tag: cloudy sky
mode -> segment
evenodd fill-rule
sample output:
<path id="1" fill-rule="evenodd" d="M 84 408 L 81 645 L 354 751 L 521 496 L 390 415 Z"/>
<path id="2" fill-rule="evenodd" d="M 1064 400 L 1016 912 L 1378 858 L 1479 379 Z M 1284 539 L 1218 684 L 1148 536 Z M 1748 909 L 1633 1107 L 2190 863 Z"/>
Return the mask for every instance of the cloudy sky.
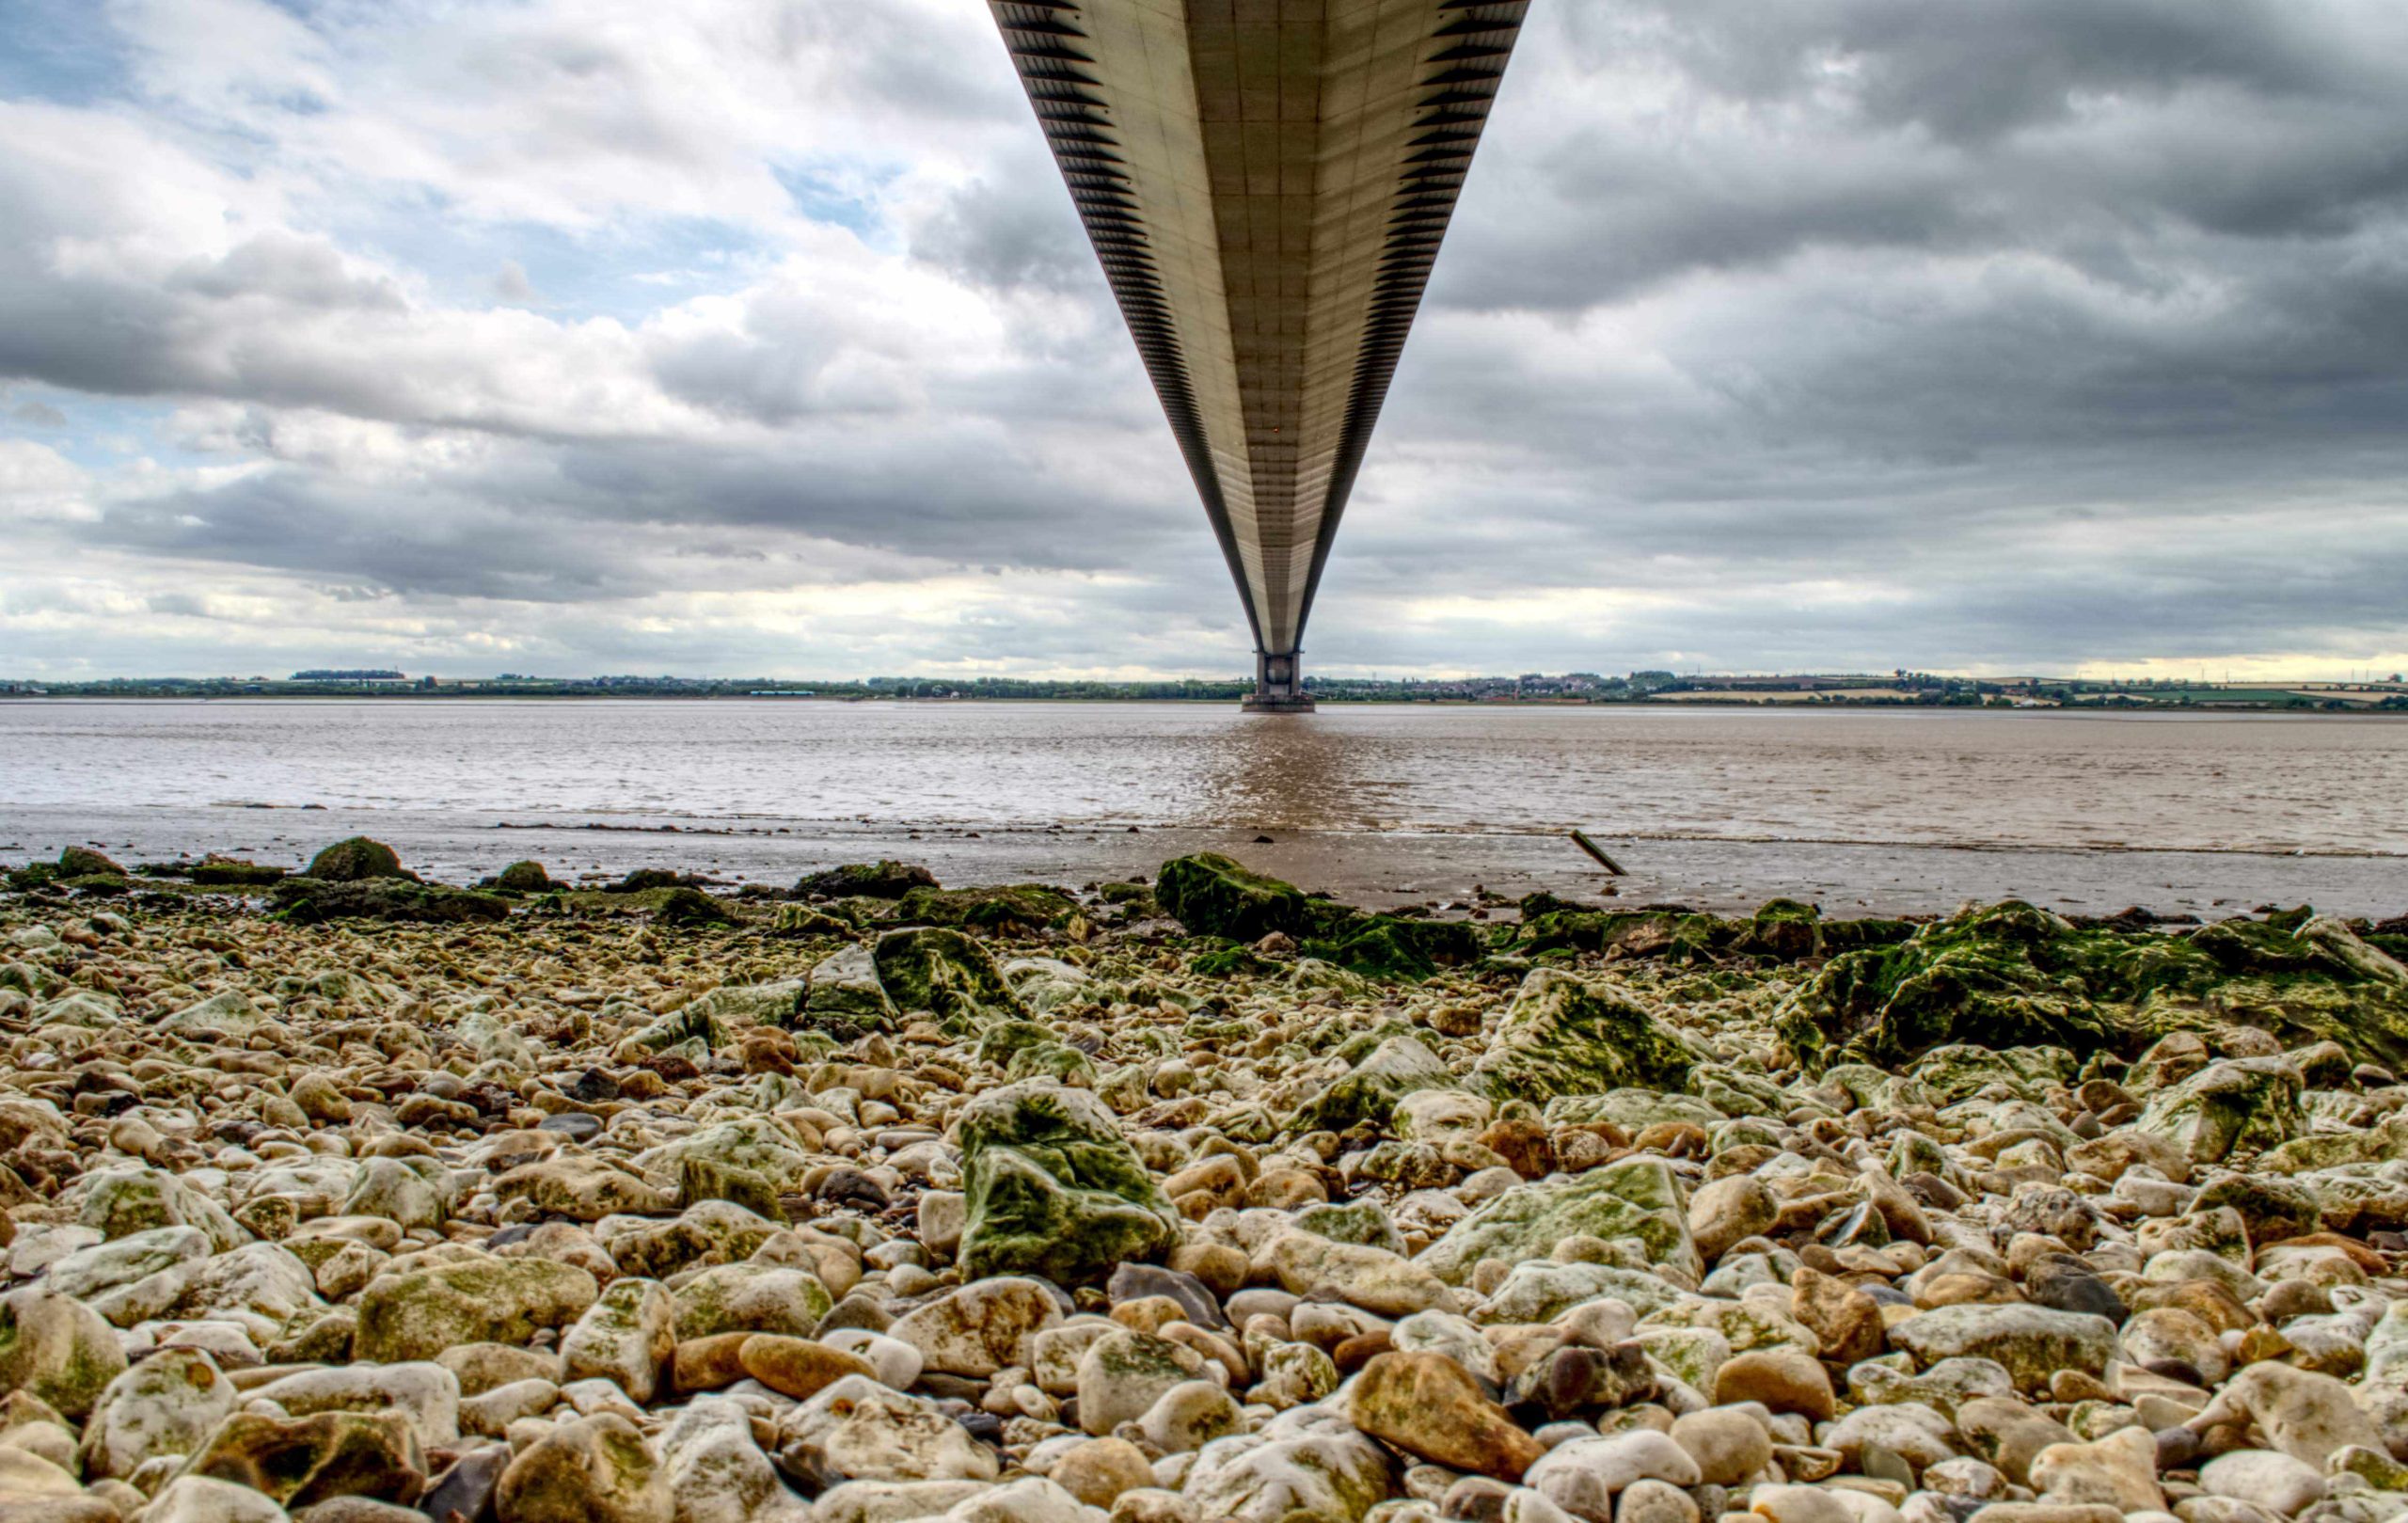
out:
<path id="1" fill-rule="evenodd" d="M 1235 674 L 1248 663 L 1239 601 L 983 5 L 971 0 L 0 0 L 0 675 L 279 672 L 303 664 L 391 664 L 414 672 Z M 1319 671 L 1956 669 L 2330 674 L 2408 659 L 2408 6 L 2371 0 L 1538 0 L 1340 536 L 1306 644 Z"/>

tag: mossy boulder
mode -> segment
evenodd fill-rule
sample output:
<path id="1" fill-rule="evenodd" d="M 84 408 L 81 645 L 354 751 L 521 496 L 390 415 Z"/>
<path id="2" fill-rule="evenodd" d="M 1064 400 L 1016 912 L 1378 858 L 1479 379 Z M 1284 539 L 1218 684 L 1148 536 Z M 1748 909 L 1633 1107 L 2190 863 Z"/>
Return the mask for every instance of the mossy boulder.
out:
<path id="1" fill-rule="evenodd" d="M 867 945 L 848 945 L 813 966 L 798 1023 L 816 1028 L 835 1028 L 854 1032 L 889 1029 L 898 1011 L 880 982 L 876 960 Z"/>
<path id="2" fill-rule="evenodd" d="M 1703 1261 L 1687 1227 L 1687 1203 L 1677 1182 L 1662 1159 L 1640 1156 L 1571 1176 L 1518 1185 L 1491 1199 L 1451 1228 L 1415 1261 L 1450 1284 L 1465 1284 L 1481 1259 L 1497 1258 L 1510 1263 L 1545 1259 L 1559 1242 L 1575 1235 L 1634 1240 L 1643 1246 L 1649 1262 L 1679 1266 L 1693 1277 L 1703 1274 Z"/>
<path id="3" fill-rule="evenodd" d="M 387 878 L 332 881 L 306 876 L 282 879 L 271 891 L 281 917 L 295 925 L 314 925 L 341 919 L 368 919 L 423 924 L 462 924 L 499 921 L 509 917 L 509 902 L 492 895 Z"/>
<path id="4" fill-rule="evenodd" d="M 859 896 L 885 899 L 898 899 L 917 888 L 937 888 L 940 880 L 925 866 L 884 859 L 871 864 L 845 865 L 801 878 L 791 892 L 797 896 L 840 898 Z"/>
<path id="5" fill-rule="evenodd" d="M 128 1362 L 115 1328 L 83 1302 L 36 1283 L 0 1295 L 0 1394 L 22 1391 L 45 1403 L 68 1418 L 79 1419 L 88 1413 L 110 1382 L 127 1370 Z"/>
<path id="6" fill-rule="evenodd" d="M 723 927 L 737 924 L 737 915 L 726 904 L 699 889 L 682 885 L 654 891 L 659 896 L 652 907 L 652 916 L 656 924 L 676 927 Z"/>
<path id="7" fill-rule="evenodd" d="M 1080 918 L 1078 902 L 1060 890 L 1042 884 L 1016 884 L 952 890 L 923 886 L 907 891 L 897 902 L 895 918 L 902 922 L 1008 934 L 1068 927 Z"/>
<path id="8" fill-rule="evenodd" d="M 55 865 L 58 877 L 69 880 L 100 877 L 122 879 L 128 876 L 125 868 L 100 851 L 79 846 L 69 846 L 62 849 Z"/>
<path id="9" fill-rule="evenodd" d="M 2268 1029 L 2290 1046 L 2333 1039 L 2354 1058 L 2396 1066 L 2408 1059 L 2408 971 L 2330 917 L 2226 921 L 2183 936 L 2100 922 L 2082 926 L 2021 901 L 2003 901 L 1920 928 L 1906 940 L 1834 957 L 1779 1016 L 1780 1033 L 1810 1071 L 1851 1059 L 1894 1069 L 1936 1045 L 2056 1046 L 2084 1057 L 2101 1051 L 2127 1056 L 2169 1032 L 2242 1024 Z"/>
<path id="10" fill-rule="evenodd" d="M 855 928 L 849 922 L 807 905 L 786 903 L 776 905 L 771 927 L 773 933 L 782 937 L 802 938 L 815 936 L 840 938 L 849 937 Z"/>
<path id="11" fill-rule="evenodd" d="M 2307 1134 L 2307 1118 L 2302 1106 L 2303 1086 L 2296 1069 L 2284 1057 L 2263 1057 L 2218 1061 L 2151 1095 L 2134 1126 L 2143 1133 L 2166 1138 L 2184 1149 L 2194 1165 L 2220 1163 L 2230 1157 L 2277 1147 Z"/>
<path id="12" fill-rule="evenodd" d="M 528 1343 L 538 1330 L 563 1327 L 575 1322 L 598 1297 L 600 1287 L 594 1277 L 584 1269 L 545 1259 L 481 1259 L 375 1277 L 360 1294 L 353 1357 L 376 1364 L 432 1359 L 448 1348 L 472 1342 Z"/>
<path id="13" fill-rule="evenodd" d="M 1525 978 L 1490 1045 L 1471 1071 L 1470 1086 L 1497 1100 L 1523 1099 L 1541 1103 L 1560 1096 L 1595 1094 L 1624 1087 L 1687 1093 L 1697 1055 L 1676 1032 L 1624 989 L 1553 968 L 1539 968 Z"/>
<path id="14" fill-rule="evenodd" d="M 251 888 L 270 886 L 290 876 L 288 869 L 213 853 L 190 866 L 185 875 L 198 886 L 215 888 Z"/>
<path id="15" fill-rule="evenodd" d="M 1466 923 L 1368 914 L 1343 924 L 1336 937 L 1306 942 L 1304 951 L 1365 976 L 1388 981 L 1421 982 L 1434 976 L 1442 966 L 1459 966 L 1476 961 L 1485 952 L 1477 928 Z"/>
<path id="16" fill-rule="evenodd" d="M 1742 944 L 1745 950 L 1788 962 L 1814 958 L 1821 950 L 1821 915 L 1816 906 L 1793 899 L 1777 898 L 1761 905 L 1750 921 Z"/>
<path id="17" fill-rule="evenodd" d="M 1155 900 L 1192 934 L 1251 943 L 1274 931 L 1296 934 L 1307 925 L 1307 896 L 1291 884 L 1249 871 L 1231 858 L 1215 853 L 1199 853 L 1163 864 L 1154 887 Z"/>
<path id="18" fill-rule="evenodd" d="M 878 980 L 889 999 L 901 1010 L 929 1010 L 950 1031 L 965 1034 L 999 1019 L 1025 1016 L 1025 1010 L 986 947 L 972 937 L 946 928 L 924 927 L 886 932 L 879 937 L 871 951 Z"/>
<path id="19" fill-rule="evenodd" d="M 964 1110 L 958 1126 L 967 1201 L 960 1257 L 965 1276 L 1035 1275 L 1068 1287 L 1101 1282 L 1120 1263 L 1159 1258 L 1180 1240 L 1179 1217 L 1101 1102 L 1087 1091 L 1037 1078 L 979 1094 Z"/>
<path id="20" fill-rule="evenodd" d="M 416 875 L 404 868 L 393 848 L 367 836 L 355 836 L 337 842 L 320 851 L 306 867 L 304 876 L 328 882 L 354 882 L 375 879 L 391 879 L 417 881 Z"/>
<path id="21" fill-rule="evenodd" d="M 507 865 L 493 880 L 491 886 L 501 891 L 521 894 L 539 894 L 552 892 L 564 886 L 553 880 L 542 863 L 531 860 L 523 860 Z"/>
<path id="22" fill-rule="evenodd" d="M 1444 1063 L 1413 1035 L 1395 1035 L 1378 1043 L 1352 1070 L 1298 1110 L 1291 1129 L 1300 1133 L 1324 1130 L 1344 1133 L 1362 1125 L 1382 1130 L 1389 1128 L 1396 1101 L 1417 1090 L 1455 1086 L 1456 1079 Z"/>

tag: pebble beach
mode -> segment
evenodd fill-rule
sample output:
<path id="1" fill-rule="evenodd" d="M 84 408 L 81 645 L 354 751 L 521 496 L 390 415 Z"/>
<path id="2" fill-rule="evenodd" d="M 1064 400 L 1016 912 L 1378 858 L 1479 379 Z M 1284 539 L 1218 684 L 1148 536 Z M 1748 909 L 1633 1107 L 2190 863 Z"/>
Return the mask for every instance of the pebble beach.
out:
<path id="1" fill-rule="evenodd" d="M 1528 894 L 1355 909 L 1203 852 L 1123 881 L 956 887 L 906 862 L 834 866 L 781 888 L 646 868 L 605 888 L 562 883 L 531 861 L 475 883 L 432 883 L 375 840 L 334 842 L 298 874 L 219 857 L 123 865 L 81 848 L 8 872 L 0 914 L 0 1523 L 2386 1523 L 2408 1499 L 2408 921 L 2273 905 L 2222 918 L 2062 915 L 2015 900 L 1901 918 L 1840 918 L 1790 899 L 1735 914 Z"/>

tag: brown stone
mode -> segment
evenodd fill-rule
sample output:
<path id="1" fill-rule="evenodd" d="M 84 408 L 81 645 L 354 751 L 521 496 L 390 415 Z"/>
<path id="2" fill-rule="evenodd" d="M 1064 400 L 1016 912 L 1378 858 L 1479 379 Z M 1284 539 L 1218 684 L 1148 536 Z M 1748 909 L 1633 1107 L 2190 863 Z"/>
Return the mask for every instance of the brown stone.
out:
<path id="1" fill-rule="evenodd" d="M 1557 1158 L 1545 1126 L 1536 1121 L 1526 1119 L 1504 1119 L 1493 1123 L 1478 1135 L 1479 1143 L 1498 1154 L 1515 1173 L 1525 1179 L 1539 1179 L 1556 1170 Z"/>
<path id="2" fill-rule="evenodd" d="M 745 1377 L 747 1373 L 741 1359 L 740 1349 L 748 1340 L 758 1335 L 741 1330 L 682 1341 L 676 1345 L 672 1363 L 672 1385 L 681 1393 L 719 1389 Z"/>
<path id="3" fill-rule="evenodd" d="M 773 1389 L 798 1400 L 806 1400 L 837 1380 L 852 1374 L 875 1375 L 874 1368 L 859 1356 L 809 1340 L 781 1335 L 758 1334 L 745 1338 L 737 1353 L 744 1372 Z"/>
<path id="4" fill-rule="evenodd" d="M 1759 1401 L 1775 1413 L 1795 1412 L 1819 1422 L 1834 1416 L 1836 1402 L 1828 1372 L 1814 1356 L 1792 1345 L 1751 1350 L 1724 1362 L 1716 1374 L 1714 1399 L 1717 1404 Z"/>
<path id="5" fill-rule="evenodd" d="M 1357 1429 L 1409 1453 L 1456 1470 L 1486 1474 L 1514 1482 L 1545 1452 L 1543 1447 L 1483 1393 L 1476 1378 L 1452 1359 L 1435 1352 L 1391 1352 L 1370 1358 L 1349 1388 L 1348 1416 Z"/>
<path id="6" fill-rule="evenodd" d="M 1823 1358 L 1845 1367 L 1882 1354 L 1885 1343 L 1885 1328 L 1879 1303 L 1869 1294 L 1826 1274 L 1802 1266 L 1793 1276 L 1793 1314 L 1819 1338 Z"/>

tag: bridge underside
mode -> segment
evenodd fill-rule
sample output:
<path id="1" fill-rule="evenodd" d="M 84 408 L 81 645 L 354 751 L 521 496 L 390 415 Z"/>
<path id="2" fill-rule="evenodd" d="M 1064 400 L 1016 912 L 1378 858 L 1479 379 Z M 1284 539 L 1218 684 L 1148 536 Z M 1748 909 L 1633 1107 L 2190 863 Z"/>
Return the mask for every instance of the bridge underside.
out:
<path id="1" fill-rule="evenodd" d="M 1297 668 L 1302 632 L 1349 494 L 1526 9 L 1528 0 L 989 0 L 1157 392 L 1242 595 L 1258 651 L 1258 692 L 1246 706 L 1270 711 L 1309 707 Z"/>

